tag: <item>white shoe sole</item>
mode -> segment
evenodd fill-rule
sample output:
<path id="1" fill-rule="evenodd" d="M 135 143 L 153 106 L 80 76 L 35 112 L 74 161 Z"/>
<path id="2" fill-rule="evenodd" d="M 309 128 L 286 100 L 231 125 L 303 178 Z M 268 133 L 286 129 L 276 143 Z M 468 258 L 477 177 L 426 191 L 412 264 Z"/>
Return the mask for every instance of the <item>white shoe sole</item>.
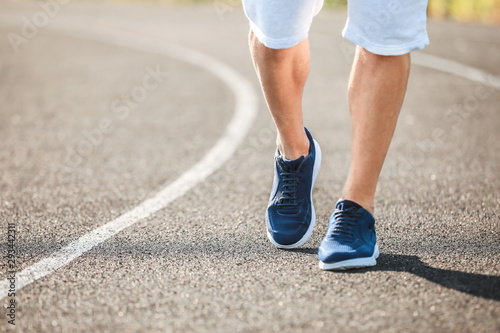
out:
<path id="1" fill-rule="evenodd" d="M 376 266 L 376 260 L 379 256 L 379 249 L 377 244 L 375 244 L 374 252 L 371 257 L 351 259 L 339 262 L 333 263 L 325 263 L 321 261 L 319 263 L 319 267 L 323 270 L 343 270 Z"/>
<path id="2" fill-rule="evenodd" d="M 314 144 L 315 146 L 315 150 L 316 156 L 313 168 L 313 178 L 311 187 L 310 198 L 312 208 L 311 217 L 311 221 L 310 225 L 308 229 L 302 238 L 297 242 L 293 244 L 289 245 L 283 245 L 275 242 L 268 230 L 266 229 L 268 238 L 272 244 L 278 248 L 285 249 L 292 249 L 300 246 L 307 242 L 311 235 L 315 226 L 315 219 L 316 221 L 315 211 L 312 198 L 312 190 L 317 176 L 320 168 L 322 155 L 321 154 L 321 150 L 319 144 L 313 139 Z M 265 217 L 267 223 L 269 223 L 269 219 L 267 210 L 266 208 L 266 213 Z"/>

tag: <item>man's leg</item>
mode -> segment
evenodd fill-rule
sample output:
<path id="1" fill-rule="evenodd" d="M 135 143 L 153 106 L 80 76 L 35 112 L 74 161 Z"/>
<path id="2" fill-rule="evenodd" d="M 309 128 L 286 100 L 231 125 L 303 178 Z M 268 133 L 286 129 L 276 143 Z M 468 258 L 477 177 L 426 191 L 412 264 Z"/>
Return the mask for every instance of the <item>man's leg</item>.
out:
<path id="1" fill-rule="evenodd" d="M 373 202 L 379 175 L 393 135 L 406 90 L 410 66 L 410 55 L 384 56 L 373 54 L 358 46 L 356 52 L 349 83 L 348 101 L 352 122 L 352 151 L 350 171 L 341 199 L 337 204 L 334 212 L 331 217 L 328 231 L 320 246 L 318 253 L 321 269 L 344 269 L 374 266 L 379 253 L 375 232 L 373 212 L 374 207 Z"/>
<path id="2" fill-rule="evenodd" d="M 304 129 L 302 110 L 302 99 L 304 87 L 309 73 L 310 63 L 310 55 L 308 39 L 290 48 L 284 49 L 271 49 L 264 46 L 250 29 L 249 40 L 250 48 L 255 68 L 270 111 L 277 128 L 277 143 L 279 151 L 286 159 L 294 160 L 302 156 L 308 156 L 309 142 Z"/>
<path id="3" fill-rule="evenodd" d="M 375 220 L 372 214 L 374 210 L 374 197 L 381 169 L 391 141 L 406 90 L 410 66 L 410 52 L 424 48 L 429 42 L 426 30 L 426 18 L 427 0 L 417 0 L 405 2 L 380 0 L 367 1 L 359 0 L 348 0 L 349 17 L 343 31 L 343 37 L 358 45 L 349 83 L 349 106 L 352 123 L 352 147 L 351 164 L 347 181 L 341 199 L 337 203 L 330 219 L 328 230 L 318 250 L 319 264 L 320 268 L 328 270 L 338 270 L 374 266 L 379 254 L 375 230 Z M 383 20 L 378 19 L 383 16 Z"/>
<path id="4" fill-rule="evenodd" d="M 304 87 L 309 73 L 310 57 L 308 40 L 306 39 L 290 47 L 281 49 L 271 49 L 262 44 L 251 30 L 249 39 L 251 52 L 257 74 L 269 108 L 277 128 L 277 151 L 275 155 L 275 167 L 273 187 L 266 212 L 267 235 L 272 244 L 280 248 L 294 248 L 305 243 L 311 235 L 315 224 L 315 214 L 312 198 L 312 188 L 321 163 L 321 152 L 318 144 L 313 139 L 311 135 L 304 127 L 302 113 L 302 99 Z"/>
<path id="5" fill-rule="evenodd" d="M 347 181 L 341 198 L 356 202 L 372 213 L 374 209 L 374 197 L 378 180 L 395 128 L 406 90 L 410 67 L 410 54 L 398 56 L 384 56 L 373 54 L 358 46 L 356 52 L 349 83 L 348 101 L 352 122 L 352 149 L 351 164 Z"/>

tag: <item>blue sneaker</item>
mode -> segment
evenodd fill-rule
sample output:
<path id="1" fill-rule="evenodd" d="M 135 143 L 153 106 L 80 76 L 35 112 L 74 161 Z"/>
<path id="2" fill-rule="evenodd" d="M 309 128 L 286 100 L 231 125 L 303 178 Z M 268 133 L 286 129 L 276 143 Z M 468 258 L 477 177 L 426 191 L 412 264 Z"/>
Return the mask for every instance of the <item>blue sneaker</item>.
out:
<path id="1" fill-rule="evenodd" d="M 289 249 L 297 247 L 305 243 L 311 235 L 315 224 L 315 212 L 312 200 L 312 191 L 313 185 L 319 171 L 321 162 L 321 151 L 319 145 L 312 137 L 308 130 L 305 130 L 310 142 L 309 153 L 306 157 L 303 156 L 296 160 L 291 161 L 285 159 L 276 149 L 274 169 L 274 180 L 270 198 L 266 213 L 266 217 L 267 235 L 272 244 L 279 248 Z"/>
<path id="2" fill-rule="evenodd" d="M 320 261 L 319 265 L 322 270 L 342 270 L 356 268 L 375 266 L 379 254 L 379 250 L 376 242 L 375 225 L 374 227 L 375 219 L 371 214 L 357 203 L 347 200 L 341 200 L 336 204 L 336 208 L 330 219 L 328 231 L 319 248 L 318 255 Z"/>

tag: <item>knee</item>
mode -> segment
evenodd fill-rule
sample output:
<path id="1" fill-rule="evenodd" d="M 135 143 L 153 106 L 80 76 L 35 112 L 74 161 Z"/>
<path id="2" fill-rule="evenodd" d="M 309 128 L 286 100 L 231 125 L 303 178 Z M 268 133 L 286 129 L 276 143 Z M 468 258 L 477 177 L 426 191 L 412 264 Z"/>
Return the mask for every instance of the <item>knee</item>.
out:
<path id="1" fill-rule="evenodd" d="M 287 49 L 272 49 L 267 47 L 261 43 L 253 31 L 250 28 L 249 37 L 249 45 L 251 50 L 254 57 L 265 60 L 267 62 L 280 62 L 285 60 L 287 53 Z"/>

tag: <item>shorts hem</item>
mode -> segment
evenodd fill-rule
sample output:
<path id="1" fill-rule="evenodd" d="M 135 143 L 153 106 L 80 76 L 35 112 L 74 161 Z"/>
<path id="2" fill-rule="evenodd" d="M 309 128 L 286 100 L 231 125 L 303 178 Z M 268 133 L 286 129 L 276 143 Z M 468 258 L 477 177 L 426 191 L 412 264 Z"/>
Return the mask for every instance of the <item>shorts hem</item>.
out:
<path id="1" fill-rule="evenodd" d="M 356 34 L 351 33 L 348 31 L 344 31 L 343 37 L 357 45 L 358 45 L 370 52 L 378 55 L 389 56 L 397 56 L 406 54 L 416 50 L 420 50 L 424 48 L 429 44 L 429 39 L 427 35 L 414 41 L 411 43 L 400 45 L 382 45 L 373 43 L 368 41 L 360 36 Z"/>
<path id="2" fill-rule="evenodd" d="M 304 40 L 308 37 L 308 32 L 303 32 L 297 35 L 290 37 L 282 39 L 275 39 L 267 37 L 250 19 L 250 27 L 260 42 L 265 46 L 272 49 L 286 49 L 295 46 Z"/>

